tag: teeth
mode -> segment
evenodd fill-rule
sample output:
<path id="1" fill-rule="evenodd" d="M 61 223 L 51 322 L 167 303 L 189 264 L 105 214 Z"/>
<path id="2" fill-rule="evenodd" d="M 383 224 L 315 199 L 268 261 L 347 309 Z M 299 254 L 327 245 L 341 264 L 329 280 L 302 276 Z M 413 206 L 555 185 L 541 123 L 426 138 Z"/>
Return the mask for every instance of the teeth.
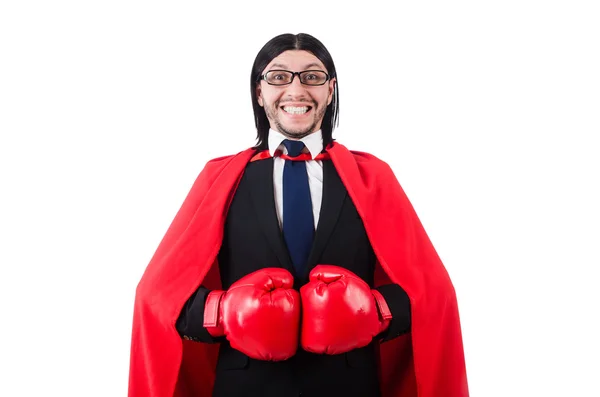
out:
<path id="1" fill-rule="evenodd" d="M 303 114 L 307 112 L 308 111 L 308 107 L 298 107 L 286 106 L 282 108 L 288 113 L 295 114 Z"/>

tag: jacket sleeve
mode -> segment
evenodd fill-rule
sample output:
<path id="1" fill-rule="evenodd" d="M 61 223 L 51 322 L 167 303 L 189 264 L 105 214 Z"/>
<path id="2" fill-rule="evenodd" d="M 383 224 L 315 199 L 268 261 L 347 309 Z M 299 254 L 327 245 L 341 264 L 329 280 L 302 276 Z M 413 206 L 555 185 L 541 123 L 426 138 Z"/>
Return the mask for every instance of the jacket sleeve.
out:
<path id="1" fill-rule="evenodd" d="M 388 341 L 397 337 L 410 331 L 411 325 L 411 314 L 410 301 L 408 296 L 401 286 L 397 284 L 387 284 L 374 288 L 379 291 L 387 303 L 392 315 L 389 327 L 379 335 L 383 342 Z"/>
<path id="2" fill-rule="evenodd" d="M 205 303 L 210 290 L 202 286 L 200 286 L 190 297 L 181 311 L 176 323 L 176 328 L 180 336 L 184 339 L 207 343 L 217 343 L 222 341 L 224 337 L 213 338 L 203 325 L 204 321 L 204 313 Z"/>

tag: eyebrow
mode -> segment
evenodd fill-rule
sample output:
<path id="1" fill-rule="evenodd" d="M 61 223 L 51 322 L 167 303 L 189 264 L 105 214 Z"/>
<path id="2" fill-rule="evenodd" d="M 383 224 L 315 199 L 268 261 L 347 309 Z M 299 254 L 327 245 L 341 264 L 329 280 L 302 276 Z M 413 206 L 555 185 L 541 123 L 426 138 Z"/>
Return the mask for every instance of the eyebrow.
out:
<path id="1" fill-rule="evenodd" d="M 320 69 L 321 69 L 321 65 L 315 62 L 305 65 L 304 69 L 302 70 L 307 70 L 311 68 L 312 67 L 317 67 Z M 277 68 L 275 67 L 286 69 L 287 67 L 287 66 L 283 64 L 276 63 L 272 65 L 271 64 L 271 68 Z"/>

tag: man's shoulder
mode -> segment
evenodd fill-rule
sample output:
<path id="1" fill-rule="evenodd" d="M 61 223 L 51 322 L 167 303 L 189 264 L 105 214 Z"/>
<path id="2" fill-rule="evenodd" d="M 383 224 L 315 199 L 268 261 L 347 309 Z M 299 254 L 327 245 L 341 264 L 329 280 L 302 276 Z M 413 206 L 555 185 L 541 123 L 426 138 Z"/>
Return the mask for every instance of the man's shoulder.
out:
<path id="1" fill-rule="evenodd" d="M 379 157 L 369 152 L 350 149 L 341 144 L 337 143 L 336 146 L 339 146 L 339 150 L 349 152 L 356 163 L 360 167 L 367 167 L 375 171 L 389 172 L 391 169 L 388 163 Z"/>
<path id="2" fill-rule="evenodd" d="M 235 154 L 230 154 L 221 156 L 208 160 L 206 164 L 209 165 L 216 165 L 225 164 L 239 154 L 239 153 Z"/>
<path id="3" fill-rule="evenodd" d="M 225 155 L 208 160 L 200 172 L 196 180 L 196 185 L 203 185 L 207 183 L 209 185 L 218 178 L 218 176 L 224 173 L 239 173 L 255 152 L 255 148 L 250 148 L 234 154 Z"/>
<path id="4" fill-rule="evenodd" d="M 213 167 L 222 167 L 228 164 L 237 157 L 246 156 L 256 151 L 256 148 L 249 148 L 238 152 L 234 154 L 230 154 L 217 157 L 211 159 L 207 161 L 206 166 Z"/>
<path id="5" fill-rule="evenodd" d="M 386 162 L 374 154 L 368 152 L 355 150 L 349 150 L 350 152 L 356 160 L 358 162 L 369 162 L 375 164 L 381 164 Z"/>

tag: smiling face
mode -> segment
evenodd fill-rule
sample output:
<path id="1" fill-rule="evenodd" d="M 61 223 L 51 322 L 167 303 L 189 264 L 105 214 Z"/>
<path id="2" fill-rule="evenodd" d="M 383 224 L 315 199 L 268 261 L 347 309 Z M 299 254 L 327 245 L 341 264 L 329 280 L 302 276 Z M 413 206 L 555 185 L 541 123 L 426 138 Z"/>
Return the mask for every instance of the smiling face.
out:
<path id="1" fill-rule="evenodd" d="M 331 79 L 321 86 L 302 85 L 297 74 L 291 84 L 280 86 L 269 85 L 266 81 L 262 80 L 257 84 L 256 90 L 258 102 L 265 110 L 271 129 L 278 131 L 288 138 L 299 139 L 320 129 L 327 106 L 331 103 L 334 90 L 335 78 Z M 328 72 L 321 61 L 310 52 L 301 50 L 288 50 L 273 59 L 262 72 L 263 74 L 271 70 L 286 70 L 297 72 L 308 70 L 319 70 Z"/>

